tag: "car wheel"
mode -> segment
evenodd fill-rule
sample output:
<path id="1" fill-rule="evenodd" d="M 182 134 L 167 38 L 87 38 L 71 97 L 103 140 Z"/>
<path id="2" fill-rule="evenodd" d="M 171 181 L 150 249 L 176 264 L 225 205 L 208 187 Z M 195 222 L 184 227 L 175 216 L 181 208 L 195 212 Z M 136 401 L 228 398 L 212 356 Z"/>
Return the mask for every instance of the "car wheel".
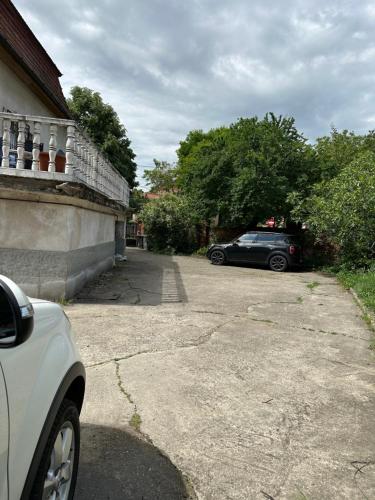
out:
<path id="1" fill-rule="evenodd" d="M 281 255 L 275 255 L 270 258 L 269 262 L 269 266 L 271 270 L 277 272 L 282 272 L 287 270 L 288 264 L 287 258 Z"/>
<path id="2" fill-rule="evenodd" d="M 72 500 L 74 495 L 78 469 L 80 440 L 79 414 L 75 403 L 69 400 L 65 399 L 61 405 L 50 433 L 35 479 L 30 498 L 32 500 Z"/>
<path id="3" fill-rule="evenodd" d="M 217 265 L 223 265 L 225 262 L 225 255 L 223 251 L 221 250 L 213 250 L 210 255 L 210 259 L 212 264 Z"/>

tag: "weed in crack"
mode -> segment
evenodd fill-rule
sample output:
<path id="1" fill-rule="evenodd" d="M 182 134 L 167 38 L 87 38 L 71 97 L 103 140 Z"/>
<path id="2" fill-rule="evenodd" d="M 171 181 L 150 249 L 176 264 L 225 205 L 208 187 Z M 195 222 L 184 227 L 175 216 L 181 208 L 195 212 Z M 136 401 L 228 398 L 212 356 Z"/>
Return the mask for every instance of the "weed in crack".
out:
<path id="1" fill-rule="evenodd" d="M 311 290 L 312 290 L 319 286 L 320 284 L 320 283 L 316 281 L 313 281 L 309 283 L 305 286 Z"/>

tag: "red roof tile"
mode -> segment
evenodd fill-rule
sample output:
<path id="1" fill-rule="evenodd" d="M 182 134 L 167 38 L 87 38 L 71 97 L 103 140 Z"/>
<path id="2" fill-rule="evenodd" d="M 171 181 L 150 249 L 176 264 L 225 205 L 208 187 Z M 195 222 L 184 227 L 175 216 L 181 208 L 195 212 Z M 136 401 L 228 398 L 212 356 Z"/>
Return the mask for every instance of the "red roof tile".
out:
<path id="1" fill-rule="evenodd" d="M 0 42 L 11 54 L 23 68 L 43 90 L 65 116 L 69 118 L 69 113 L 59 80 L 61 73 L 10 0 L 0 0 Z"/>

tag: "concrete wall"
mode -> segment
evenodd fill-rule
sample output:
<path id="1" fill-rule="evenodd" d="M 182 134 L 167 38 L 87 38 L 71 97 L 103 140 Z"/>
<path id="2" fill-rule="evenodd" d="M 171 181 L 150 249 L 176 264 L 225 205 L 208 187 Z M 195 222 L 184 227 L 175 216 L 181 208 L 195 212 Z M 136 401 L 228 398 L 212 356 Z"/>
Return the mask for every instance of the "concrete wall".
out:
<path id="1" fill-rule="evenodd" d="M 113 266 L 115 250 L 115 224 L 117 217 L 109 213 L 91 210 L 70 205 L 7 199 L 0 199 L 0 273 L 14 279 L 30 296 L 52 299 L 64 297 L 70 298 L 90 279 Z"/>

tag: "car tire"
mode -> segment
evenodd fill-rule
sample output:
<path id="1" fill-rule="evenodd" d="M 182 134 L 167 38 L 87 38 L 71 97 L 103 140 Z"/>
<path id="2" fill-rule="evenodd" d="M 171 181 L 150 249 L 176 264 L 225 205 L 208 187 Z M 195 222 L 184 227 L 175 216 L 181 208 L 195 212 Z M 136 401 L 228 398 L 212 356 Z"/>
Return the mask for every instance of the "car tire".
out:
<path id="1" fill-rule="evenodd" d="M 59 491 L 59 496 L 55 497 L 61 500 L 72 500 L 74 496 L 78 469 L 80 442 L 80 436 L 79 413 L 76 404 L 68 399 L 64 399 L 57 414 L 46 444 L 39 466 L 29 500 L 41 500 L 44 498 L 49 498 L 48 493 L 50 490 L 52 496 L 55 491 Z"/>
<path id="2" fill-rule="evenodd" d="M 271 256 L 269 260 L 269 266 L 272 271 L 279 272 L 283 272 L 287 270 L 288 266 L 288 261 L 286 257 L 282 255 L 278 254 Z"/>
<path id="3" fill-rule="evenodd" d="M 224 253 L 223 251 L 218 249 L 216 251 L 215 249 L 211 252 L 210 257 L 211 263 L 214 265 L 222 265 L 226 262 L 226 258 Z"/>

